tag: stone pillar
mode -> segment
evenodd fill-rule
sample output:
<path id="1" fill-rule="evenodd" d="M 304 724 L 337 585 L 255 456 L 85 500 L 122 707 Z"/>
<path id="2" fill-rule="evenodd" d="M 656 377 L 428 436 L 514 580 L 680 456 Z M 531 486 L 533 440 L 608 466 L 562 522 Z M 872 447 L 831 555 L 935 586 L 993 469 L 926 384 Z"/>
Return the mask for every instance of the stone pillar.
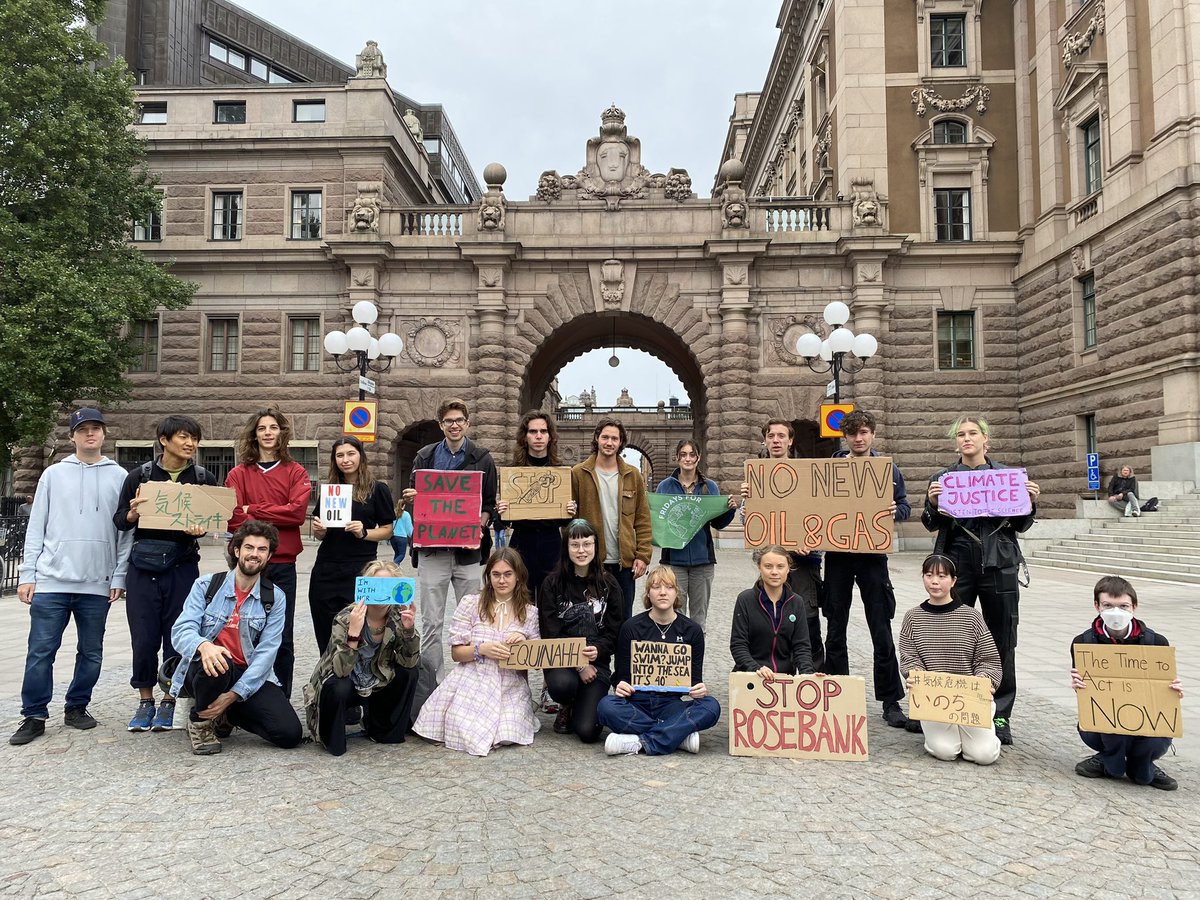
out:
<path id="1" fill-rule="evenodd" d="M 1152 477 L 1154 481 L 1194 481 L 1200 487 L 1200 368 L 1190 368 L 1163 376 L 1162 385 L 1164 413 L 1158 424 L 1158 445 L 1151 448 Z"/>
<path id="2" fill-rule="evenodd" d="M 469 369 L 474 387 L 472 402 L 472 438 L 493 452 L 498 465 L 507 461 L 513 430 L 522 412 L 518 407 L 522 368 L 511 348 L 515 327 L 508 314 L 506 287 L 511 261 L 519 254 L 519 244 L 501 241 L 483 242 L 459 245 L 464 257 L 475 263 L 477 280 L 477 300 L 472 318 L 472 330 L 475 334 L 474 347 L 469 359 Z"/>
<path id="3" fill-rule="evenodd" d="M 884 332 L 884 317 L 887 305 L 884 296 L 884 265 L 887 254 L 871 253 L 853 253 L 850 259 L 854 274 L 853 296 L 851 302 L 852 319 L 849 326 L 856 334 L 863 332 L 873 335 L 879 343 L 878 351 L 859 373 L 853 376 L 853 388 L 849 398 L 860 407 L 875 414 L 881 419 L 887 419 L 884 363 L 888 350 L 887 336 Z"/>

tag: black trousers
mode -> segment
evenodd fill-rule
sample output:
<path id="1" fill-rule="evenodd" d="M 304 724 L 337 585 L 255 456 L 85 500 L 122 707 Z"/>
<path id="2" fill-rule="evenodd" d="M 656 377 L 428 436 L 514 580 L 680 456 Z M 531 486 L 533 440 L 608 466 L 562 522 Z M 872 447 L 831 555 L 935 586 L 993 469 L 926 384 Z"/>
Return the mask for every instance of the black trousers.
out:
<path id="1" fill-rule="evenodd" d="M 636 589 L 632 568 L 622 568 L 618 563 L 605 563 L 604 567 L 617 581 L 621 588 L 623 605 L 622 609 L 623 615 L 622 621 L 628 620 L 633 614 Z"/>
<path id="2" fill-rule="evenodd" d="M 981 548 L 969 539 L 952 545 L 947 554 L 954 560 L 958 569 L 957 594 L 962 601 L 972 606 L 977 604 L 997 647 L 1002 663 L 1002 678 L 994 696 L 996 718 L 1010 719 L 1016 696 L 1016 676 L 1015 659 L 1019 618 L 1019 587 L 1016 568 L 983 570 Z"/>
<path id="3" fill-rule="evenodd" d="M 825 651 L 821 634 L 819 606 L 822 584 L 818 567 L 805 564 L 797 564 L 793 563 L 788 578 L 789 588 L 805 602 L 811 650 L 815 672 L 825 672 Z"/>
<path id="4" fill-rule="evenodd" d="M 132 649 L 132 665 L 131 686 L 138 689 L 155 687 L 158 683 L 159 652 L 163 659 L 178 655 L 171 642 L 171 630 L 182 609 L 193 584 L 199 576 L 198 560 L 191 560 L 160 573 L 147 572 L 130 564 L 127 573 L 125 604 Z"/>
<path id="5" fill-rule="evenodd" d="M 543 675 L 548 692 L 559 703 L 571 707 L 571 722 L 574 732 L 584 744 L 596 743 L 600 738 L 603 728 L 598 719 L 597 710 L 600 700 L 609 693 L 610 674 L 598 668 L 595 679 L 590 683 L 584 684 L 577 670 L 569 668 L 545 669 Z"/>
<path id="6" fill-rule="evenodd" d="M 361 697 L 354 688 L 350 677 L 331 676 L 322 683 L 319 694 L 319 740 L 332 755 L 339 756 L 346 752 L 346 711 L 353 706 L 363 705 L 363 727 L 369 737 L 379 743 L 404 743 L 410 723 L 413 698 L 417 683 L 418 669 L 398 667 L 393 681 L 374 690 L 368 698 Z"/>
<path id="7" fill-rule="evenodd" d="M 272 744 L 285 749 L 296 747 L 302 742 L 303 732 L 298 716 L 280 687 L 268 681 L 249 697 L 232 704 L 226 713 L 229 723 L 257 735 Z M 194 722 L 200 721 L 198 713 L 208 707 L 221 694 L 231 690 L 245 671 L 245 667 L 230 664 L 226 672 L 215 676 L 206 675 L 198 659 L 190 666 L 184 686 L 194 699 L 189 719 Z"/>
<path id="8" fill-rule="evenodd" d="M 294 563 L 269 564 L 265 574 L 267 578 L 283 590 L 286 597 L 286 609 L 285 626 L 280 647 L 275 660 L 274 671 L 286 697 L 291 697 L 295 657 L 294 634 L 295 603 L 297 584 L 296 568 Z"/>
<path id="9" fill-rule="evenodd" d="M 873 646 L 873 665 L 875 696 L 881 702 L 899 701 L 904 695 L 892 633 L 891 622 L 895 613 L 895 602 L 888 571 L 887 555 L 881 554 L 847 553 L 830 552 L 825 555 L 825 598 L 824 613 L 827 619 L 826 654 L 825 673 L 833 675 L 849 675 L 847 632 L 854 586 L 857 581 Z"/>
<path id="10" fill-rule="evenodd" d="M 309 605 L 319 654 L 324 654 L 331 636 L 333 621 L 340 611 L 354 602 L 354 586 L 356 578 L 366 563 L 361 561 L 353 561 L 348 564 L 319 561 L 315 566 L 310 576 Z"/>

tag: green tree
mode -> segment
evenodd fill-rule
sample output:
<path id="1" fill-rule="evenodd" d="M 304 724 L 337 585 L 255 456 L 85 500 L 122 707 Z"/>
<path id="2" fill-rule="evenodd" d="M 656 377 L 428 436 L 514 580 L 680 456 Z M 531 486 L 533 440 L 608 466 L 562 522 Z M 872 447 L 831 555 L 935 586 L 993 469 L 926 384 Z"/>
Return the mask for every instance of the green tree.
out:
<path id="1" fill-rule="evenodd" d="M 66 404 L 80 398 L 109 405 L 130 393 L 124 374 L 137 351 L 123 335 L 131 321 L 152 316 L 157 307 L 180 308 L 187 305 L 196 286 L 177 279 L 127 244 L 131 222 L 159 208 L 161 200 L 145 167 L 143 141 L 130 129 L 134 108 L 133 81 L 123 60 L 109 65 L 105 48 L 93 37 L 90 26 L 101 21 L 104 0 L 4 0 L 0 5 L 0 228 L 0 467 L 7 465 L 13 448 L 43 443 Z"/>

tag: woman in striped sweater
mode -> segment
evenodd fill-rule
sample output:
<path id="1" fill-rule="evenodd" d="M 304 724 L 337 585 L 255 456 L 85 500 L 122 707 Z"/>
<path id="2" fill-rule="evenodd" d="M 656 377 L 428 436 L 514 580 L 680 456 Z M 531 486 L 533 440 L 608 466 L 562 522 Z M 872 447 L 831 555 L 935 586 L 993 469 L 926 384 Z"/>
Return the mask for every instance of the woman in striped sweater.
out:
<path id="1" fill-rule="evenodd" d="M 935 554 L 927 557 L 922 566 L 923 581 L 929 599 L 907 612 L 902 624 L 899 642 L 900 665 L 909 691 L 914 687 L 909 674 L 917 670 L 989 678 L 993 695 L 1001 679 L 1001 660 L 995 643 L 979 611 L 962 603 L 956 596 L 957 569 L 954 561 L 946 556 Z M 990 765 L 1000 757 L 1001 743 L 991 722 L 985 727 L 971 727 L 922 720 L 926 751 L 940 760 L 953 760 L 959 756 L 981 765 Z"/>

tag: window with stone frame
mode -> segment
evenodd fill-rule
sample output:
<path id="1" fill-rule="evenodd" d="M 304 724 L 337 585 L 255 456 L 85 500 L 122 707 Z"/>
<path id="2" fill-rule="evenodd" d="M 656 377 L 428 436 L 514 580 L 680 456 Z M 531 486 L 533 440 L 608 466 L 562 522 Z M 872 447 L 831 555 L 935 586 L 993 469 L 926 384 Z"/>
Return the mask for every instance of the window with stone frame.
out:
<path id="1" fill-rule="evenodd" d="M 118 445 L 116 449 L 116 463 L 128 472 L 132 472 L 144 464 L 153 460 L 155 455 L 154 451 L 155 443 L 148 441 L 144 443 Z"/>
<path id="2" fill-rule="evenodd" d="M 129 368 L 129 372 L 144 373 L 152 373 L 158 371 L 159 320 L 155 318 L 134 321 L 129 328 L 129 339 L 130 343 L 140 348 L 140 352 L 134 359 Z"/>
<path id="3" fill-rule="evenodd" d="M 198 463 L 215 476 L 218 484 L 223 485 L 231 469 L 237 465 L 236 451 L 233 446 L 222 446 L 209 442 L 199 448 L 198 457 Z"/>
<path id="4" fill-rule="evenodd" d="M 239 357 L 239 320 L 235 317 L 213 317 L 208 318 L 208 371 L 213 372 L 237 372 Z"/>
<path id="5" fill-rule="evenodd" d="M 938 370 L 963 370 L 976 368 L 975 351 L 975 311 L 938 311 L 937 316 L 937 350 Z"/>
<path id="6" fill-rule="evenodd" d="M 966 25 L 966 16 L 961 15 L 935 15 L 930 17 L 930 63 L 932 68 L 965 68 L 967 64 Z"/>
<path id="7" fill-rule="evenodd" d="M 132 232 L 132 241 L 137 242 L 157 242 L 162 240 L 162 226 L 163 222 L 161 210 L 148 210 L 145 217 L 134 221 Z"/>
<path id="8" fill-rule="evenodd" d="M 967 143 L 968 137 L 968 124 L 960 119 L 950 118 L 944 118 L 935 122 L 932 127 L 932 140 L 934 144 L 954 145 Z"/>
<path id="9" fill-rule="evenodd" d="M 246 101 L 214 101 L 214 124 L 246 124 Z"/>
<path id="10" fill-rule="evenodd" d="M 326 109 L 324 100 L 298 100 L 293 102 L 293 121 L 300 123 L 321 123 L 326 121 Z"/>
<path id="11" fill-rule="evenodd" d="M 211 236 L 213 240 L 240 240 L 242 236 L 243 222 L 243 191 L 214 191 L 212 195 L 213 201 L 212 229 Z"/>
<path id="12" fill-rule="evenodd" d="M 138 124 L 148 125 L 167 124 L 167 119 L 168 106 L 167 102 L 147 102 L 139 105 L 138 110 Z"/>
<path id="13" fill-rule="evenodd" d="M 296 372 L 307 371 L 320 371 L 320 365 L 322 341 L 319 317 L 291 317 L 289 321 L 290 353 L 290 371 Z"/>
<path id="14" fill-rule="evenodd" d="M 1096 308 L 1095 279 L 1093 273 L 1089 273 L 1079 278 L 1082 313 L 1082 345 L 1085 350 L 1094 348 L 1097 343 Z"/>
<path id="15" fill-rule="evenodd" d="M 933 192 L 935 231 L 936 240 L 940 242 L 958 242 L 971 240 L 971 190 L 964 188 L 935 188 Z"/>
<path id="16" fill-rule="evenodd" d="M 1083 164 L 1084 192 L 1089 195 L 1098 192 L 1102 185 L 1102 164 L 1101 141 L 1100 116 L 1096 114 L 1087 120 L 1080 128 L 1083 157 Z"/>
<path id="17" fill-rule="evenodd" d="M 290 238 L 298 240 L 319 240 L 322 236 L 322 192 L 318 190 L 295 190 L 291 192 L 292 202 Z"/>
<path id="18" fill-rule="evenodd" d="M 1096 426 L 1096 419 L 1095 414 L 1085 414 L 1077 417 L 1077 425 L 1078 445 L 1082 446 L 1084 454 L 1099 453 Z"/>

